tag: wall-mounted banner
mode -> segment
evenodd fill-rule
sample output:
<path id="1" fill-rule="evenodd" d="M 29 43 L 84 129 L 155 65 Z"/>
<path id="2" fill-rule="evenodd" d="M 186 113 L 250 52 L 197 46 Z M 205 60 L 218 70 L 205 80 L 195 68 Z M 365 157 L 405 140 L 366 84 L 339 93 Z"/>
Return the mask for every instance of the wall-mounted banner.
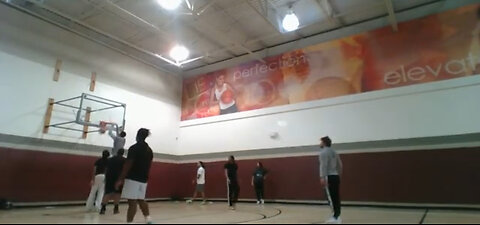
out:
<path id="1" fill-rule="evenodd" d="M 265 58 L 265 63 L 257 61 L 246 63 L 235 67 L 197 76 L 183 80 L 182 120 L 188 120 L 282 105 L 291 104 L 404 86 L 474 75 L 480 73 L 480 13 L 478 3 L 453 10 L 411 21 L 400 23 L 398 32 L 394 32 L 390 26 L 348 37 L 319 44 L 271 57 Z"/>

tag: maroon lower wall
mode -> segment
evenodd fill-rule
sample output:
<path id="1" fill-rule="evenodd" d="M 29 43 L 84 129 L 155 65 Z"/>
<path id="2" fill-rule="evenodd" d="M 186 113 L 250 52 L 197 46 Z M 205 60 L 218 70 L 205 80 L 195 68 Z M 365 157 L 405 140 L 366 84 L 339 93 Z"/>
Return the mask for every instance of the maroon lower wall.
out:
<path id="1" fill-rule="evenodd" d="M 341 195 L 343 200 L 348 201 L 403 203 L 433 203 L 456 204 L 480 204 L 480 149 L 451 149 L 447 150 L 436 150 L 345 154 L 341 155 L 344 166 L 341 188 Z M 270 172 L 266 182 L 266 199 L 317 200 L 325 200 L 319 181 L 318 158 L 313 156 L 300 157 L 261 159 L 262 163 Z M 223 162 L 206 163 L 207 178 L 206 193 L 210 198 L 226 198 L 226 187 L 223 169 Z M 243 160 L 237 162 L 239 165 L 240 198 L 254 198 L 254 191 L 250 184 L 253 171 L 257 160 Z M 187 178 L 178 181 L 178 196 L 190 196 L 194 190 L 191 180 L 195 177 L 195 164 L 184 164 L 177 170 L 182 174 L 186 174 Z"/>
<path id="2" fill-rule="evenodd" d="M 97 157 L 55 153 L 0 148 L 0 198 L 6 198 L 15 202 L 45 202 L 68 201 L 78 201 L 87 199 L 90 189 L 90 181 L 93 172 L 94 162 L 98 159 Z M 170 197 L 174 189 L 172 185 L 164 185 L 171 184 L 172 177 L 166 176 L 162 174 L 169 174 L 176 164 L 154 163 L 151 172 L 153 177 L 156 173 L 163 176 L 157 176 L 149 183 L 148 197 Z"/>
<path id="3" fill-rule="evenodd" d="M 480 204 L 480 149 L 450 149 L 448 150 L 437 150 L 347 154 L 341 155 L 344 165 L 341 190 L 342 199 L 348 201 L 421 203 Z M 63 201 L 71 201 L 86 200 L 89 190 L 89 182 L 96 157 L 34 151 L 28 151 L 0 148 L 0 198 L 6 198 L 16 202 Z M 317 157 L 311 156 L 275 158 L 261 160 L 270 172 L 266 184 L 266 199 L 318 200 L 325 199 L 319 183 Z M 191 182 L 195 177 L 196 168 L 195 164 L 176 164 L 155 162 L 152 167 L 148 190 L 148 198 L 181 197 L 190 197 L 195 189 Z M 207 177 L 206 194 L 211 198 L 226 198 L 226 185 L 223 168 L 224 162 L 206 163 Z M 250 184 L 252 174 L 257 160 L 239 160 L 240 198 L 254 198 L 254 192 Z"/>

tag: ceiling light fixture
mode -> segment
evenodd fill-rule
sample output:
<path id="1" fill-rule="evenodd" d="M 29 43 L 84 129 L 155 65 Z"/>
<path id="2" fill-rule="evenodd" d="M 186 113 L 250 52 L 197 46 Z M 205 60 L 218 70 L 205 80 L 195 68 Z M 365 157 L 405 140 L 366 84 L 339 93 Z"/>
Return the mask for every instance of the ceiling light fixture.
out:
<path id="1" fill-rule="evenodd" d="M 154 55 L 162 60 L 178 67 L 182 67 L 184 65 L 198 60 L 204 58 L 204 56 L 196 57 L 197 58 L 188 59 L 188 58 L 190 54 L 189 50 L 184 46 L 180 45 L 176 45 L 170 50 L 169 54 L 170 58 L 162 57 L 164 56 L 158 54 L 154 54 Z"/>
<path id="2" fill-rule="evenodd" d="M 158 4 L 160 4 L 160 6 L 167 10 L 173 10 L 177 9 L 180 5 L 182 1 L 183 0 L 157 0 Z"/>
<path id="3" fill-rule="evenodd" d="M 284 18 L 282 22 L 282 25 L 285 31 L 290 32 L 298 29 L 300 23 L 298 18 L 291 8 L 290 9 L 287 14 Z"/>
<path id="4" fill-rule="evenodd" d="M 204 56 L 202 56 L 194 58 L 180 62 L 176 62 L 170 59 L 164 57 L 158 54 L 155 54 L 155 56 L 166 62 L 176 66 L 178 67 L 182 67 L 184 65 L 198 60 L 204 58 Z"/>
<path id="5" fill-rule="evenodd" d="M 171 49 L 169 54 L 171 58 L 177 62 L 180 62 L 186 60 L 189 56 L 189 50 L 185 47 L 181 45 L 176 45 Z"/>

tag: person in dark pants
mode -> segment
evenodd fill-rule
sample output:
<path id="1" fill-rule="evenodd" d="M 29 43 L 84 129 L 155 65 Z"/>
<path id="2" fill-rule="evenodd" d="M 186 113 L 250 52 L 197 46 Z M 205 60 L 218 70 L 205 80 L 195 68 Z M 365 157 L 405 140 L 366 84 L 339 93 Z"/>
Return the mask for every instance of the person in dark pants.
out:
<path id="1" fill-rule="evenodd" d="M 328 223 L 334 223 L 338 224 L 341 223 L 340 214 L 341 214 L 340 187 L 340 176 L 342 173 L 342 163 L 340 158 L 336 152 L 331 148 L 332 140 L 328 137 L 323 137 L 320 144 L 321 150 L 319 157 L 320 167 L 320 177 L 322 186 L 326 189 L 327 195 L 329 198 L 330 204 L 332 204 L 333 209 L 334 213 L 333 217 L 326 221 Z"/>
<path id="2" fill-rule="evenodd" d="M 239 193 L 239 186 L 237 177 L 237 173 L 238 167 L 235 161 L 235 160 L 234 156 L 230 156 L 229 159 L 228 163 L 224 165 L 225 171 L 225 175 L 227 179 L 228 187 L 228 199 L 229 205 L 231 210 L 235 210 L 235 205 L 238 199 Z"/>
<path id="3" fill-rule="evenodd" d="M 117 155 L 113 157 L 108 160 L 107 167 L 105 175 L 105 195 L 103 199 L 102 206 L 100 213 L 102 215 L 104 215 L 106 211 L 106 207 L 109 201 L 110 200 L 114 200 L 114 214 L 119 214 L 119 207 L 120 195 L 123 188 L 115 189 L 115 183 L 120 176 L 121 171 L 122 173 L 123 166 L 125 162 L 124 154 L 125 150 L 122 148 L 117 151 Z"/>
<path id="4" fill-rule="evenodd" d="M 129 205 L 127 215 L 127 223 L 132 223 L 137 211 L 137 205 L 139 206 L 145 218 L 146 224 L 151 224 L 152 222 L 150 215 L 148 204 L 145 200 L 149 177 L 150 170 L 153 159 L 153 152 L 145 140 L 150 135 L 150 131 L 142 127 L 138 132 L 136 137 L 137 143 L 128 149 L 128 155 L 121 174 L 114 188 L 119 189 L 123 184 L 122 198 L 127 199 Z"/>
<path id="5" fill-rule="evenodd" d="M 264 204 L 264 182 L 266 179 L 267 170 L 265 169 L 264 168 L 262 163 L 258 161 L 257 166 L 257 167 L 253 174 L 252 179 L 252 185 L 255 189 L 256 194 L 257 198 L 257 204 Z"/>

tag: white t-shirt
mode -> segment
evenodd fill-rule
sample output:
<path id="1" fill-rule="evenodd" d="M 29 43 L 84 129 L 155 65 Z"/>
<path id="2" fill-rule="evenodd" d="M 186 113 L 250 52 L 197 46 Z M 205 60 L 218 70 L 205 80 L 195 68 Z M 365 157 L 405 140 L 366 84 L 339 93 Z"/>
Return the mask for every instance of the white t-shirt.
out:
<path id="1" fill-rule="evenodd" d="M 200 167 L 197 172 L 197 184 L 205 184 L 205 169 L 201 167 Z"/>
<path id="2" fill-rule="evenodd" d="M 221 98 L 225 91 L 226 92 L 228 89 L 228 87 L 226 83 L 223 84 L 222 89 L 218 90 L 219 89 L 215 88 L 215 95 L 217 99 L 219 102 L 220 109 L 223 110 L 227 109 L 232 106 L 235 105 L 235 100 L 231 101 L 233 102 L 227 103 L 223 102 Z"/>

